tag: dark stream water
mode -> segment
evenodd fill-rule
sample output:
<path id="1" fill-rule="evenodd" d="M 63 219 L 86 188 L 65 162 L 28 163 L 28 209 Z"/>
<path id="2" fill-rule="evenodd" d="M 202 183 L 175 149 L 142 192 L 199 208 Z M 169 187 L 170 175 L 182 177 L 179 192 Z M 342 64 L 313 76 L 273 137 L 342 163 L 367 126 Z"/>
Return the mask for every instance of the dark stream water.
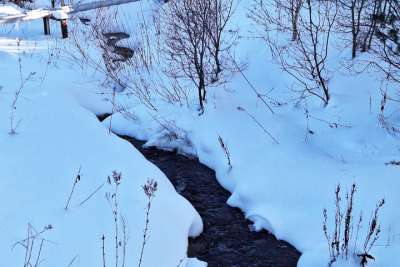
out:
<path id="1" fill-rule="evenodd" d="M 251 222 L 245 219 L 242 212 L 238 209 L 230 207 L 225 203 L 231 194 L 221 187 L 217 182 L 214 171 L 202 164 L 196 159 L 186 157 L 175 152 L 164 151 L 153 147 L 149 148 L 143 148 L 144 142 L 127 136 L 119 136 L 128 141 L 140 151 L 148 160 L 152 162 L 165 173 L 180 194 L 184 196 L 198 211 L 204 222 L 204 231 L 198 238 L 189 240 L 188 255 L 207 262 L 209 267 L 296 267 L 300 254 L 295 248 L 286 242 L 277 240 L 274 236 L 265 231 L 257 232 L 251 231 Z M 132 57 L 133 51 L 128 48 L 116 45 L 119 40 L 126 39 L 129 35 L 121 32 L 104 34 L 108 45 L 114 49 L 114 53 L 120 55 L 124 61 Z M 109 114 L 98 116 L 102 122 Z"/>
<path id="2" fill-rule="evenodd" d="M 202 164 L 197 160 L 180 155 L 175 152 L 164 151 L 153 147 L 149 148 L 143 148 L 144 142 L 125 136 L 120 137 L 128 141 L 134 146 L 150 161 L 160 168 L 172 182 L 178 192 L 191 202 L 203 219 L 204 225 L 204 231 L 198 238 L 189 240 L 188 255 L 207 262 L 209 267 L 293 267 L 297 265 L 300 254 L 295 248 L 286 242 L 277 240 L 274 236 L 265 231 L 255 232 L 250 230 L 251 222 L 245 219 L 242 212 L 238 209 L 229 206 L 225 203 L 231 194 L 218 184 L 214 171 Z"/>

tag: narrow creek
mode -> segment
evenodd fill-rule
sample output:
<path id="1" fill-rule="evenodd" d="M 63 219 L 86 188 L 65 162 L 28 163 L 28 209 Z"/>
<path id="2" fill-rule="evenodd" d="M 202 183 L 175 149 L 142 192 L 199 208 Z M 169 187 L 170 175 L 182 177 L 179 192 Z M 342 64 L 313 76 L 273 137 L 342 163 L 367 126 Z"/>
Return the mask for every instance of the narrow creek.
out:
<path id="1" fill-rule="evenodd" d="M 208 263 L 208 267 L 295 267 L 301 254 L 292 246 L 286 242 L 278 240 L 272 235 L 265 231 L 257 232 L 251 231 L 251 222 L 245 219 L 243 214 L 239 209 L 230 207 L 225 203 L 231 194 L 221 187 L 216 180 L 215 172 L 195 159 L 189 158 L 174 152 L 161 150 L 154 147 L 146 148 L 142 147 L 145 142 L 126 136 L 119 136 L 129 142 L 144 155 L 147 159 L 155 164 L 171 181 L 178 193 L 184 196 L 195 208 L 203 219 L 204 231 L 200 236 L 194 239 L 189 238 L 188 256 L 197 258 Z M 110 33 L 104 37 L 109 38 L 108 45 L 114 48 L 114 52 L 126 60 L 132 57 L 132 53 L 123 47 L 115 46 L 118 41 L 130 36 L 123 33 Z M 98 116 L 100 121 L 104 120 L 109 114 Z"/>
<path id="2" fill-rule="evenodd" d="M 173 184 L 178 192 L 191 202 L 202 218 L 204 223 L 204 231 L 199 237 L 189 240 L 188 256 L 208 262 L 208 267 L 295 267 L 301 254 L 295 248 L 286 242 L 277 240 L 274 236 L 265 231 L 257 232 L 251 231 L 251 222 L 245 219 L 242 212 L 238 209 L 229 206 L 225 203 L 231 194 L 218 184 L 213 170 L 200 163 L 197 159 L 188 158 L 175 152 L 160 150 L 154 147 L 146 148 L 142 146 L 145 142 L 126 136 L 119 136 L 129 142 L 149 160 L 164 172 Z"/>

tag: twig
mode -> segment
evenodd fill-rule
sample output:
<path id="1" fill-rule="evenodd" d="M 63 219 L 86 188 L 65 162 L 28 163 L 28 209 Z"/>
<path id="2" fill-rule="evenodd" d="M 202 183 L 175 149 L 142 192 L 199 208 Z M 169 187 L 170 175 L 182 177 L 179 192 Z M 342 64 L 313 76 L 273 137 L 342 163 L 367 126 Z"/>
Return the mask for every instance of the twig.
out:
<path id="1" fill-rule="evenodd" d="M 66 210 L 68 210 L 68 207 L 73 194 L 76 186 L 77 184 L 80 180 L 81 176 L 80 177 L 81 166 L 80 166 L 77 174 L 75 178 L 73 186 L 66 204 L 65 209 Z"/>
<path id="2" fill-rule="evenodd" d="M 103 267 L 106 267 L 106 261 L 105 246 L 105 238 L 104 233 L 101 238 L 102 242 L 102 253 Z"/>
<path id="3" fill-rule="evenodd" d="M 252 118 L 255 123 L 274 141 L 274 143 L 279 144 L 279 141 L 264 127 L 255 117 L 242 107 L 241 108 L 240 106 L 236 108 L 240 111 L 241 111 L 245 112 L 248 116 Z"/>
<path id="4" fill-rule="evenodd" d="M 272 114 L 276 114 L 275 113 L 271 107 L 265 100 L 263 97 L 263 95 L 259 93 L 257 89 L 255 87 L 249 80 L 242 70 L 239 66 L 234 58 L 232 58 L 232 62 L 233 62 L 236 68 L 240 73 L 245 80 L 256 95 L 257 97 L 258 98 L 265 104 Z"/>
<path id="5" fill-rule="evenodd" d="M 86 202 L 98 192 L 104 185 L 104 183 L 103 183 L 97 187 L 89 196 L 79 203 L 79 206 L 81 206 Z"/>
<path id="6" fill-rule="evenodd" d="M 36 73 L 32 72 L 24 79 L 23 75 L 22 66 L 22 60 L 20 54 L 20 39 L 17 40 L 18 58 L 19 72 L 20 80 L 20 84 L 19 88 L 15 91 L 14 98 L 11 105 L 10 124 L 10 128 L 9 135 L 14 135 L 18 133 L 16 131 L 22 120 L 21 119 L 16 122 L 15 121 L 15 113 L 17 108 L 17 104 L 22 91 L 25 85 Z"/>
<path id="7" fill-rule="evenodd" d="M 12 248 L 13 250 L 16 246 L 17 245 L 26 246 L 22 243 L 30 239 L 38 239 L 42 240 L 47 241 L 50 243 L 55 243 L 43 238 L 39 238 L 39 236 L 48 231 L 54 228 L 53 227 L 51 224 L 50 224 L 46 226 L 39 232 L 36 231 L 30 223 L 28 225 L 28 237 L 20 241 L 13 244 Z M 32 228 L 36 233 L 34 234 L 30 234 L 32 233 Z"/>
<path id="8" fill-rule="evenodd" d="M 310 128 L 309 116 L 310 118 L 309 113 L 307 106 L 305 110 L 306 120 L 306 128 L 307 126 L 305 138 L 305 143 L 307 143 L 308 139 L 308 135 L 310 134 L 314 134 L 314 130 L 313 132 Z"/>
<path id="9" fill-rule="evenodd" d="M 319 121 L 325 123 L 331 128 L 339 128 L 337 127 L 351 128 L 352 126 L 339 123 L 333 122 L 328 121 L 314 116 L 309 114 L 309 117 Z"/>
<path id="10" fill-rule="evenodd" d="M 227 158 L 228 163 L 229 167 L 229 170 L 233 169 L 232 168 L 231 160 L 230 155 L 230 154 L 229 150 L 227 146 L 220 135 L 218 135 L 218 140 Z"/>
<path id="11" fill-rule="evenodd" d="M 123 236 L 122 253 L 122 266 L 120 267 L 125 267 L 126 252 L 127 240 L 128 239 L 126 231 L 126 222 L 124 217 L 122 215 L 121 217 L 122 232 Z"/>
<path id="12" fill-rule="evenodd" d="M 112 130 L 112 123 L 113 115 L 115 112 L 115 98 L 116 92 L 115 88 L 113 88 L 112 101 L 111 99 L 112 103 L 112 110 L 111 115 L 109 121 L 109 134 L 111 134 Z"/>
<path id="13" fill-rule="evenodd" d="M 146 213 L 145 228 L 143 234 L 143 238 L 142 245 L 139 262 L 138 266 L 140 267 L 142 263 L 144 250 L 146 245 L 148 232 L 149 226 L 149 217 L 152 201 L 155 196 L 155 192 L 157 191 L 158 186 L 157 182 L 151 179 L 152 180 L 149 179 L 145 185 L 143 187 L 144 192 L 148 198 L 148 202 L 146 208 Z"/>
<path id="14" fill-rule="evenodd" d="M 72 265 L 78 257 L 80 255 L 76 255 L 69 263 L 67 267 L 71 267 Z"/>
<path id="15" fill-rule="evenodd" d="M 118 218 L 119 213 L 118 206 L 119 206 L 118 199 L 118 188 L 121 182 L 122 176 L 121 172 L 113 171 L 111 176 L 107 177 L 109 185 L 110 184 L 114 183 L 114 191 L 111 195 L 107 193 L 107 199 L 111 206 L 114 222 L 115 234 L 114 232 L 115 248 L 115 267 L 119 266 L 118 261 L 119 263 L 119 240 L 118 235 L 119 237 Z"/>
<path id="16" fill-rule="evenodd" d="M 36 260 L 34 267 L 37 267 L 39 265 L 39 261 L 41 254 L 42 249 L 44 240 L 42 238 L 40 245 L 38 254 Z"/>

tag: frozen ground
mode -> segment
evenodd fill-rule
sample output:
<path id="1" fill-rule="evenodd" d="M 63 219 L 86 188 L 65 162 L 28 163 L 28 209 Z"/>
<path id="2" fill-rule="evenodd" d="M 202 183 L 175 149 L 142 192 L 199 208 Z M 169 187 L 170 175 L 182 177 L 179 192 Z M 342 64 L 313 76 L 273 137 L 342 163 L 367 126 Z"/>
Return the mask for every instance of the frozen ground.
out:
<path id="1" fill-rule="evenodd" d="M 151 111 L 133 97 L 121 93 L 116 100 L 133 114 L 135 120 L 118 113 L 112 116 L 112 130 L 119 134 L 125 134 L 146 140 L 148 144 L 196 155 L 200 161 L 215 170 L 219 183 L 232 193 L 227 204 L 242 209 L 257 229 L 265 228 L 281 239 L 288 241 L 303 253 L 298 266 L 309 267 L 326 266 L 329 258 L 327 245 L 322 232 L 322 210 L 327 207 L 331 228 L 334 212 L 334 188 L 339 182 L 345 191 L 355 182 L 358 187 L 355 206 L 356 216 L 362 211 L 365 219 L 360 237 L 366 236 L 367 222 L 378 200 L 385 197 L 386 203 L 380 214 L 382 229 L 381 237 L 370 253 L 377 259 L 367 266 L 395 267 L 400 265 L 397 255 L 400 251 L 399 167 L 384 164 L 392 160 L 399 160 L 399 140 L 379 125 L 380 104 L 379 77 L 377 73 L 367 73 L 356 76 L 346 75 L 339 63 L 349 55 L 345 52 L 337 54 L 332 64 L 336 66 L 334 78 L 330 82 L 333 101 L 325 108 L 311 98 L 306 105 L 310 116 L 306 120 L 304 103 L 297 104 L 296 95 L 290 88 L 292 81 L 275 65 L 271 63 L 265 45 L 258 40 L 242 38 L 236 52 L 237 59 L 247 62 L 246 76 L 259 91 L 274 100 L 274 115 L 270 113 L 239 73 L 225 87 L 211 88 L 204 115 L 198 116 L 195 104 L 195 96 L 189 100 L 190 106 L 176 106 L 157 101 L 159 111 Z M 133 262 L 138 258 L 140 238 L 143 229 L 145 198 L 140 186 L 149 178 L 157 179 L 160 185 L 151 214 L 153 227 L 146 253 L 161 257 L 145 257 L 147 266 L 158 266 L 154 261 L 165 259 L 170 267 L 186 255 L 187 235 L 198 235 L 201 231 L 201 221 L 194 209 L 173 190 L 166 177 L 128 145 L 108 133 L 109 119 L 99 126 L 94 115 L 112 111 L 108 88 L 101 86 L 103 78 L 89 69 L 81 70 L 68 61 L 62 49 L 63 45 L 56 31 L 50 40 L 41 35 L 41 21 L 22 25 L 18 28 L 2 28 L 0 43 L 0 101 L 4 104 L 0 106 L 0 160 L 2 168 L 1 193 L 2 206 L 0 218 L 1 250 L 6 253 L 4 259 L 11 266 L 23 260 L 23 248 L 10 249 L 11 244 L 26 237 L 26 226 L 29 222 L 39 229 L 48 224 L 54 225 L 54 229 L 46 233 L 46 238 L 58 244 L 46 244 L 44 252 L 47 266 L 54 266 L 56 260 L 66 263 L 79 253 L 79 267 L 101 262 L 101 234 L 112 236 L 112 214 L 103 194 L 111 189 L 106 185 L 87 205 L 72 208 L 66 213 L 63 208 L 78 167 L 82 166 L 82 180 L 75 193 L 76 203 L 87 195 L 115 169 L 124 173 L 121 188 L 121 209 L 130 224 L 130 246 L 135 248 L 128 261 Z M 20 83 L 18 51 L 23 65 L 23 77 L 33 71 L 37 72 L 26 84 L 18 103 L 17 116 L 22 119 L 15 136 L 8 135 L 9 129 L 10 102 Z M 248 35 L 247 28 L 251 27 L 245 16 L 247 2 L 242 1 L 234 21 L 242 30 L 242 35 Z M 219 135 L 228 147 L 233 167 L 229 169 L 226 156 L 218 140 Z M 119 13 L 124 20 L 127 14 L 144 9 L 133 3 Z M 338 263 L 334 266 L 358 266 L 352 259 L 346 263 Z M 280 144 L 272 141 L 263 128 L 272 134 Z M 112 245 L 110 240 L 107 255 L 113 255 Z M 19 49 L 15 39 L 19 36 L 23 37 Z M 61 250 L 65 252 L 52 259 L 51 255 Z M 178 138 L 171 141 L 171 130 Z M 307 134 L 307 126 L 313 133 Z M 132 36 L 135 32 L 128 27 Z"/>

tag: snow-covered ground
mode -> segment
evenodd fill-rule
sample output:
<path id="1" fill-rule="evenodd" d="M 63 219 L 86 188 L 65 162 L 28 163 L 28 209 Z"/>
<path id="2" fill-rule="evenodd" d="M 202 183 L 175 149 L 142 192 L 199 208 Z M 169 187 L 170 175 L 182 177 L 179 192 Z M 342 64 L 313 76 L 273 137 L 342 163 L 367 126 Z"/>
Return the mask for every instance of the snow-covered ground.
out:
<path id="1" fill-rule="evenodd" d="M 32 235 L 36 238 L 33 245 L 31 264 L 35 264 L 40 248 L 41 239 L 45 239 L 39 258 L 40 266 L 67 266 L 73 260 L 72 266 L 102 266 L 102 236 L 105 235 L 105 250 L 107 266 L 113 266 L 115 259 L 115 234 L 112 207 L 104 195 L 114 192 L 113 186 L 107 183 L 107 177 L 115 170 L 122 173 L 122 179 L 118 191 L 118 219 L 119 237 L 123 236 L 122 216 L 126 223 L 126 266 L 135 266 L 139 261 L 145 224 L 147 199 L 142 187 L 151 178 L 159 184 L 151 206 L 149 228 L 142 266 L 185 266 L 188 236 L 196 236 L 202 232 L 202 220 L 190 203 L 177 193 L 165 175 L 128 143 L 109 133 L 92 112 L 80 106 L 71 92 L 75 90 L 87 91 L 97 85 L 96 81 L 73 69 L 61 60 L 62 52 L 57 52 L 57 37 L 45 38 L 41 35 L 41 21 L 30 24 L 25 24 L 9 33 L 7 28 L 2 28 L 0 43 L 0 127 L 0 203 L 0 246 L 2 266 L 23 266 L 26 250 L 24 246 L 28 237 L 28 225 L 32 225 Z M 11 107 L 15 92 L 21 87 L 21 78 L 24 83 L 15 111 L 15 121 L 20 122 L 15 135 L 9 135 Z M 65 207 L 79 169 L 81 178 L 76 185 L 67 211 Z M 123 257 L 122 245 L 118 256 L 121 263 Z M 20 78 L 19 59 L 22 66 Z M 46 227 L 47 231 L 37 235 Z M 17 36 L 21 37 L 20 43 Z"/>
<path id="2" fill-rule="evenodd" d="M 156 179 L 159 185 L 151 212 L 150 238 L 145 251 L 145 266 L 176 266 L 186 254 L 187 236 L 197 236 L 202 230 L 201 219 L 189 203 L 177 194 L 164 175 L 128 144 L 107 131 L 109 126 L 118 134 L 126 134 L 145 140 L 148 144 L 196 155 L 202 162 L 215 170 L 219 183 L 232 193 L 227 204 L 241 209 L 258 230 L 263 228 L 292 244 L 303 253 L 298 266 L 307 267 L 327 266 L 329 259 L 328 246 L 322 231 L 323 209 L 327 208 L 329 218 L 328 227 L 333 228 L 335 186 L 340 183 L 344 191 L 349 190 L 352 183 L 356 183 L 358 188 L 355 200 L 355 217 L 362 211 L 364 215 L 359 244 L 363 241 L 371 213 L 380 199 L 385 198 L 386 203 L 380 212 L 381 231 L 380 238 L 370 252 L 376 259 L 367 266 L 393 267 L 400 266 L 400 261 L 396 256 L 400 251 L 399 168 L 384 163 L 399 159 L 399 139 L 382 128 L 378 121 L 381 100 L 379 74 L 367 73 L 355 76 L 347 75 L 339 63 L 348 57 L 348 51 L 338 53 L 332 65 L 336 66 L 334 78 L 329 82 L 333 98 L 325 109 L 317 100 L 309 99 L 307 105 L 309 116 L 307 121 L 304 103 L 297 103 L 296 95 L 291 89 L 292 81 L 271 61 L 267 47 L 260 39 L 240 38 L 236 53 L 237 60 L 246 62 L 245 76 L 263 94 L 267 94 L 275 114 L 271 114 L 239 73 L 226 85 L 209 89 L 205 113 L 200 117 L 196 108 L 196 94 L 190 95 L 189 106 L 172 105 L 157 100 L 157 111 L 149 109 L 134 97 L 123 93 L 116 96 L 116 102 L 130 111 L 134 118 L 118 113 L 100 124 L 93 114 L 112 112 L 110 89 L 106 87 L 102 75 L 90 69 L 76 67 L 65 53 L 68 41 L 61 41 L 57 31 L 49 39 L 41 36 L 41 20 L 14 28 L 10 27 L 1 28 L 0 47 L 0 150 L 1 177 L 0 251 L 7 266 L 21 265 L 25 252 L 22 246 L 11 249 L 12 244 L 26 237 L 27 224 L 31 223 L 38 231 L 50 223 L 55 228 L 45 233 L 46 242 L 43 251 L 43 266 L 66 265 L 75 255 L 79 255 L 76 266 L 101 265 L 101 235 L 106 235 L 109 261 L 113 261 L 113 219 L 111 210 L 103 195 L 112 189 L 107 184 L 84 205 L 78 205 L 115 170 L 122 172 L 123 177 L 120 189 L 120 210 L 128 222 L 129 237 L 127 262 L 135 263 L 139 256 L 143 228 L 146 199 L 141 187 L 149 178 Z M 30 72 L 36 72 L 25 84 L 17 105 L 16 116 L 21 122 L 14 137 L 9 135 L 10 107 L 15 90 L 20 87 L 19 58 L 22 64 L 22 74 L 26 79 Z M 251 25 L 245 15 L 249 3 L 241 1 L 234 22 L 246 36 Z M 132 3 L 118 12 L 123 20 L 148 7 L 146 3 Z M 68 211 L 63 210 L 79 166 L 83 176 L 76 188 Z M 229 151 L 232 169 L 228 164 L 226 155 L 220 144 L 220 136 Z M 334 266 L 357 266 L 354 258 L 346 263 L 338 263 Z M 135 25 L 126 27 L 133 36 Z M 279 144 L 272 140 L 266 131 L 274 136 Z M 178 139 L 171 139 L 171 131 L 177 135 Z M 22 39 L 18 47 L 17 37 Z"/>

